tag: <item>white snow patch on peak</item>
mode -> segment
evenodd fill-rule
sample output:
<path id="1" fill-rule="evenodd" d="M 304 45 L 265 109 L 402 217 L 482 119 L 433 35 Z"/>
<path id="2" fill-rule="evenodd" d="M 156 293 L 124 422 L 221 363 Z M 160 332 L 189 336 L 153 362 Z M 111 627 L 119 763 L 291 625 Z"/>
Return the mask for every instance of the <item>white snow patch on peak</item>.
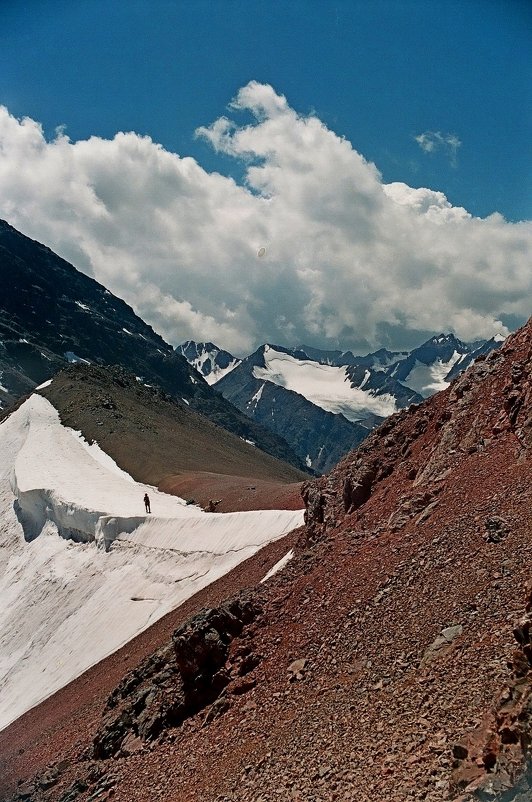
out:
<path id="1" fill-rule="evenodd" d="M 227 367 L 223 368 L 216 363 L 216 358 L 220 349 L 210 350 L 203 350 L 195 359 L 190 360 L 190 364 L 203 375 L 204 379 L 209 385 L 213 385 L 219 381 L 241 363 L 241 359 L 233 358 Z"/>
<path id="2" fill-rule="evenodd" d="M 268 381 L 298 393 L 327 411 L 341 413 L 351 421 L 356 421 L 366 416 L 369 412 L 386 417 L 396 412 L 395 398 L 390 394 L 375 396 L 370 392 L 352 386 L 345 366 L 338 367 L 321 364 L 312 360 L 301 360 L 276 350 L 270 346 L 265 346 L 264 353 L 265 368 L 256 366 L 252 369 L 254 378 Z"/>
<path id="3" fill-rule="evenodd" d="M 360 390 L 363 389 L 365 385 L 371 376 L 371 372 L 370 371 L 366 369 L 365 372 L 364 378 L 359 387 Z"/>
<path id="4" fill-rule="evenodd" d="M 209 515 L 177 498 L 135 482 L 113 467 L 100 449 L 92 447 L 61 425 L 57 411 L 44 397 L 34 394 L 0 425 L 0 627 L 0 729 L 128 641 L 147 626 L 267 544 L 303 524 L 303 511 L 268 511 Z M 144 513 L 143 493 L 150 495 L 152 515 Z"/>
<path id="5" fill-rule="evenodd" d="M 445 378 L 455 363 L 464 356 L 455 350 L 449 360 L 445 361 L 438 359 L 431 365 L 427 365 L 417 360 L 409 375 L 401 382 L 417 392 L 425 398 L 448 387 L 449 383 Z"/>

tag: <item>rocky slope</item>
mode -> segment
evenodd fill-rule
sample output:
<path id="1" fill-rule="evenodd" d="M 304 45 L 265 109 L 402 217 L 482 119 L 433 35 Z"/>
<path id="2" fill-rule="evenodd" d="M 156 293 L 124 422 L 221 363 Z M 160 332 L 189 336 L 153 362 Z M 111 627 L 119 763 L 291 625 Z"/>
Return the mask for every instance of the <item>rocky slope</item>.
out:
<path id="1" fill-rule="evenodd" d="M 4 769 L 6 793 L 17 778 L 24 781 L 17 798 L 66 801 L 91 799 L 268 802 L 280 799 L 320 802 L 500 799 L 527 802 L 532 796 L 531 754 L 532 728 L 531 578 L 532 552 L 532 325 L 531 321 L 499 350 L 479 360 L 447 390 L 390 418 L 327 476 L 304 485 L 308 522 L 288 566 L 245 596 L 179 623 L 171 639 L 160 638 L 156 654 L 135 667 L 109 693 L 92 692 L 78 699 L 60 730 L 49 729 L 50 708 L 38 710 L 0 735 L 0 753 L 10 754 Z M 35 759 L 25 756 L 36 737 L 41 745 Z M 97 687 L 105 687 L 110 667 L 102 667 Z M 245 585 L 233 578 L 234 592 Z"/>
<path id="2" fill-rule="evenodd" d="M 192 366 L 134 313 L 127 304 L 44 246 L 21 234 L 4 221 L 0 221 L 0 281 L 2 288 L 0 299 L 0 407 L 5 409 L 22 395 L 53 376 L 70 362 L 99 365 L 119 365 L 176 398 L 186 399 L 189 405 L 218 425 L 254 443 L 270 454 L 306 470 L 287 443 L 271 432 L 258 426 L 210 387 Z"/>
<path id="3" fill-rule="evenodd" d="M 164 492 L 176 492 L 174 485 L 186 493 L 185 497 L 205 506 L 209 498 L 222 498 L 225 512 L 232 508 L 227 503 L 236 486 L 252 486 L 265 481 L 271 489 L 286 489 L 291 495 L 293 482 L 298 486 L 308 476 L 291 465 L 275 458 L 215 424 L 160 389 L 141 382 L 122 368 L 79 364 L 70 366 L 56 375 L 51 384 L 37 391 L 49 400 L 58 411 L 63 424 L 81 432 L 88 442 L 94 441 L 137 481 L 157 486 L 164 484 Z"/>

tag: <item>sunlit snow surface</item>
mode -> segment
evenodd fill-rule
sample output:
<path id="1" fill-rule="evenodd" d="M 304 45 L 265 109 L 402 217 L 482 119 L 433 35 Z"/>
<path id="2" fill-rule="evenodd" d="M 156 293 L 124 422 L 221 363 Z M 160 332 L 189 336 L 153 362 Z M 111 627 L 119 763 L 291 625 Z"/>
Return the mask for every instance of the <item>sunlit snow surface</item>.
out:
<path id="1" fill-rule="evenodd" d="M 403 381 L 404 384 L 416 391 L 425 398 L 448 387 L 449 381 L 444 380 L 454 365 L 463 355 L 455 351 L 452 356 L 448 361 L 444 361 L 437 359 L 433 364 L 427 365 L 417 360 L 414 367 Z"/>
<path id="2" fill-rule="evenodd" d="M 209 515 L 179 499 L 135 482 L 95 446 L 88 447 L 77 434 L 61 425 L 56 410 L 46 399 L 34 394 L 0 426 L 0 704 L 0 729 L 136 635 L 154 621 L 270 542 L 303 523 L 303 511 L 264 511 Z M 144 513 L 143 496 L 147 490 L 151 500 L 152 515 Z"/>
<path id="3" fill-rule="evenodd" d="M 394 397 L 389 394 L 376 396 L 369 392 L 352 386 L 347 374 L 347 368 L 323 365 L 311 360 L 300 360 L 278 351 L 267 345 L 264 350 L 265 367 L 253 367 L 253 375 L 256 379 L 268 381 L 298 393 L 321 408 L 334 413 L 341 413 L 352 422 L 366 417 L 370 412 L 385 418 L 397 411 Z"/>

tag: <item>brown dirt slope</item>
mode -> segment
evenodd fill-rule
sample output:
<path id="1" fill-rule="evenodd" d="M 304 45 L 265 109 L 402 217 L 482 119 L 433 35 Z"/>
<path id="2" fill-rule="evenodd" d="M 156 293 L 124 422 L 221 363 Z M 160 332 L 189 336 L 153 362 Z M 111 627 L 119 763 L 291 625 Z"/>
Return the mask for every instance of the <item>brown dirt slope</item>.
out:
<path id="1" fill-rule="evenodd" d="M 165 477 L 186 472 L 208 472 L 254 478 L 282 483 L 300 482 L 307 477 L 304 473 L 266 453 L 216 425 L 155 387 L 148 387 L 120 368 L 106 368 L 76 365 L 55 376 L 51 385 L 39 391 L 57 408 L 64 425 L 80 430 L 87 439 L 96 441 L 118 464 L 138 481 L 158 485 Z"/>
<path id="2" fill-rule="evenodd" d="M 185 473 L 179 476 L 169 476 L 159 483 L 159 489 L 164 492 L 177 495 L 186 499 L 194 499 L 201 507 L 206 507 L 210 499 L 218 503 L 215 508 L 218 513 L 237 511 L 275 509 L 302 509 L 304 505 L 301 494 L 302 482 L 285 484 L 247 477 L 233 476 L 208 472 L 200 473 Z"/>
<path id="3" fill-rule="evenodd" d="M 532 777 L 522 773 L 532 740 L 532 584 L 532 325 L 532 320 L 499 351 L 477 362 L 446 391 L 390 419 L 330 474 L 305 486 L 308 525 L 288 566 L 253 593 L 258 617 L 226 643 L 216 681 L 220 694 L 175 727 L 165 701 L 187 690 L 187 673 L 218 635 L 198 639 L 187 667 L 183 654 L 166 647 L 157 660 L 128 675 L 119 704 L 85 720 L 82 713 L 94 704 L 93 689 L 76 700 L 76 731 L 51 732 L 46 749 L 56 763 L 22 789 L 34 800 L 91 800 L 207 802 L 333 802 L 438 802 L 476 798 L 528 802 L 532 797 Z M 19 721 L 0 735 L 0 753 L 9 743 L 31 751 L 32 739 L 46 732 L 47 716 L 37 708 L 25 722 L 32 734 L 23 735 Z M 114 757 L 103 757 L 91 746 L 96 732 L 115 736 Z M 23 765 L 11 762 L 11 776 L 29 777 L 32 765 L 31 756 Z M 189 649 L 198 626 L 192 621 L 178 641 Z M 163 724 L 162 731 L 143 738 L 150 715 Z M 41 769 L 43 751 L 32 768 Z M 56 765 L 66 753 L 71 763 Z"/>

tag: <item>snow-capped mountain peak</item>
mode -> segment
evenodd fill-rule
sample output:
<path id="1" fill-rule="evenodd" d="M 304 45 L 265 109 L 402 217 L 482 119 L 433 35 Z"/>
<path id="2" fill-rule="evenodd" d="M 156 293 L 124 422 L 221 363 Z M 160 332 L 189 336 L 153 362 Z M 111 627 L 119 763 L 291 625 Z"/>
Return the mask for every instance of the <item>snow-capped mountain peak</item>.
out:
<path id="1" fill-rule="evenodd" d="M 236 365 L 229 367 L 223 375 L 214 373 L 210 380 L 223 395 L 249 417 L 282 436 L 291 444 L 301 460 L 316 470 L 326 470 L 331 467 L 329 449 L 338 459 L 338 448 L 346 454 L 360 437 L 360 431 L 347 430 L 345 423 L 364 428 L 367 432 L 389 415 L 443 389 L 478 356 L 498 346 L 497 341 L 464 344 L 451 333 L 439 333 L 411 351 L 390 351 L 384 347 L 360 357 L 349 351 L 325 350 L 303 345 L 292 349 L 267 342 Z M 204 365 L 209 365 L 208 356 L 220 350 L 210 344 L 184 343 L 182 354 L 205 374 Z M 343 429 L 333 434 L 334 424 L 319 414 L 319 410 L 348 420 L 335 422 Z M 303 411 L 302 398 L 307 404 Z"/>
<path id="2" fill-rule="evenodd" d="M 227 351 L 220 348 L 211 342 L 197 342 L 189 340 L 176 347 L 176 352 L 184 356 L 191 365 L 204 377 L 208 384 L 212 385 L 240 364 L 241 360 L 234 357 Z"/>

